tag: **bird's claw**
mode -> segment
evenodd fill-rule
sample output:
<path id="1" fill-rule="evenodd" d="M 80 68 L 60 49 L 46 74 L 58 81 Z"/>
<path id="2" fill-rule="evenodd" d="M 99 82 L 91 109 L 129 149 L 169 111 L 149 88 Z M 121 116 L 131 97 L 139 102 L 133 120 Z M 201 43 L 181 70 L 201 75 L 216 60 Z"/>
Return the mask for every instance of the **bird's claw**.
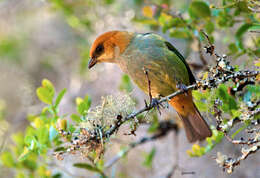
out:
<path id="1" fill-rule="evenodd" d="M 161 114 L 160 107 L 164 107 L 163 106 L 160 102 L 159 104 L 159 99 L 155 98 L 152 98 L 151 103 L 150 101 L 150 106 L 154 108 L 155 110 L 156 108 L 161 116 Z"/>
<path id="2" fill-rule="evenodd" d="M 182 83 L 177 83 L 176 88 L 180 90 L 187 95 L 188 89 L 186 85 Z"/>

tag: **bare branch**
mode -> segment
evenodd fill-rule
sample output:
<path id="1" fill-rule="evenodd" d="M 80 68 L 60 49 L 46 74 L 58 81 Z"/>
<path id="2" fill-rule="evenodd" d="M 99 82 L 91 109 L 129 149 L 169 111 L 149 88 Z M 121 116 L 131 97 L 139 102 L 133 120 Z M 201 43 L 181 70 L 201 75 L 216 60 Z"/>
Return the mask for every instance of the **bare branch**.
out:
<path id="1" fill-rule="evenodd" d="M 260 142 L 260 139 L 259 141 L 258 137 L 253 138 L 249 139 L 246 141 L 245 142 L 242 138 L 239 140 L 235 140 L 230 137 L 225 133 L 225 138 L 226 136 L 227 140 L 234 144 L 248 145 L 252 145 L 256 143 Z"/>
<path id="2" fill-rule="evenodd" d="M 257 152 L 260 148 L 260 144 L 253 146 L 247 149 L 246 148 L 242 148 L 241 153 L 243 154 L 237 158 L 232 158 L 225 156 L 227 155 L 223 155 L 220 153 L 218 153 L 218 157 L 216 158 L 216 162 L 222 167 L 230 174 L 232 173 L 235 167 L 239 165 L 242 160 L 244 160 L 250 155 Z"/>

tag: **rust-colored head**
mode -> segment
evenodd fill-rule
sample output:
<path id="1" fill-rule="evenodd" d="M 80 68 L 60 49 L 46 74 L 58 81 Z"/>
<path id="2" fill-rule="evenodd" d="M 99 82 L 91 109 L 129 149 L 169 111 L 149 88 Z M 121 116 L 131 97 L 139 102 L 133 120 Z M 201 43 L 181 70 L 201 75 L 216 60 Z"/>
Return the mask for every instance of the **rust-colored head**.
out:
<path id="1" fill-rule="evenodd" d="M 130 42 L 133 36 L 133 33 L 131 33 L 124 31 L 110 31 L 101 35 L 96 39 L 92 45 L 90 52 L 90 60 L 88 66 L 89 69 L 92 68 L 95 64 L 103 62 L 111 62 L 111 63 L 115 62 L 117 57 L 124 52 L 124 51 Z"/>

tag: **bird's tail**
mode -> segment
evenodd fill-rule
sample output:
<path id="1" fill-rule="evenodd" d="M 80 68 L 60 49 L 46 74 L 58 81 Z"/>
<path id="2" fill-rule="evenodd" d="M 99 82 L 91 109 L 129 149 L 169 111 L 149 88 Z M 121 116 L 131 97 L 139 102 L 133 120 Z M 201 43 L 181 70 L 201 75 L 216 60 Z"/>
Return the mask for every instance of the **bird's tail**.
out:
<path id="1" fill-rule="evenodd" d="M 194 142 L 198 140 L 203 140 L 207 137 L 211 137 L 212 133 L 209 127 L 206 122 L 203 118 L 193 102 L 191 92 L 189 91 L 188 93 L 179 95 L 171 99 L 169 102 L 172 106 L 177 112 L 181 119 L 183 123 L 187 138 L 188 138 L 189 142 Z"/>

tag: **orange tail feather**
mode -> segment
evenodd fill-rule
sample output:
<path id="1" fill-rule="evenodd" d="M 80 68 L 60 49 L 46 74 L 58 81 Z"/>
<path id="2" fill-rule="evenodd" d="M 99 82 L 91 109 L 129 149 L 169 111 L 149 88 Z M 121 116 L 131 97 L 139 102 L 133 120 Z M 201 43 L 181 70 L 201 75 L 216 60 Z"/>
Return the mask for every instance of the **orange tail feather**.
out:
<path id="1" fill-rule="evenodd" d="M 182 94 L 175 97 L 170 100 L 169 102 L 171 105 L 177 112 L 181 119 L 183 123 L 187 138 L 188 138 L 189 142 L 194 142 L 198 140 L 203 140 L 207 137 L 211 137 L 212 133 L 209 127 L 206 122 L 203 118 L 193 102 L 191 93 L 189 90 L 188 94 Z"/>

